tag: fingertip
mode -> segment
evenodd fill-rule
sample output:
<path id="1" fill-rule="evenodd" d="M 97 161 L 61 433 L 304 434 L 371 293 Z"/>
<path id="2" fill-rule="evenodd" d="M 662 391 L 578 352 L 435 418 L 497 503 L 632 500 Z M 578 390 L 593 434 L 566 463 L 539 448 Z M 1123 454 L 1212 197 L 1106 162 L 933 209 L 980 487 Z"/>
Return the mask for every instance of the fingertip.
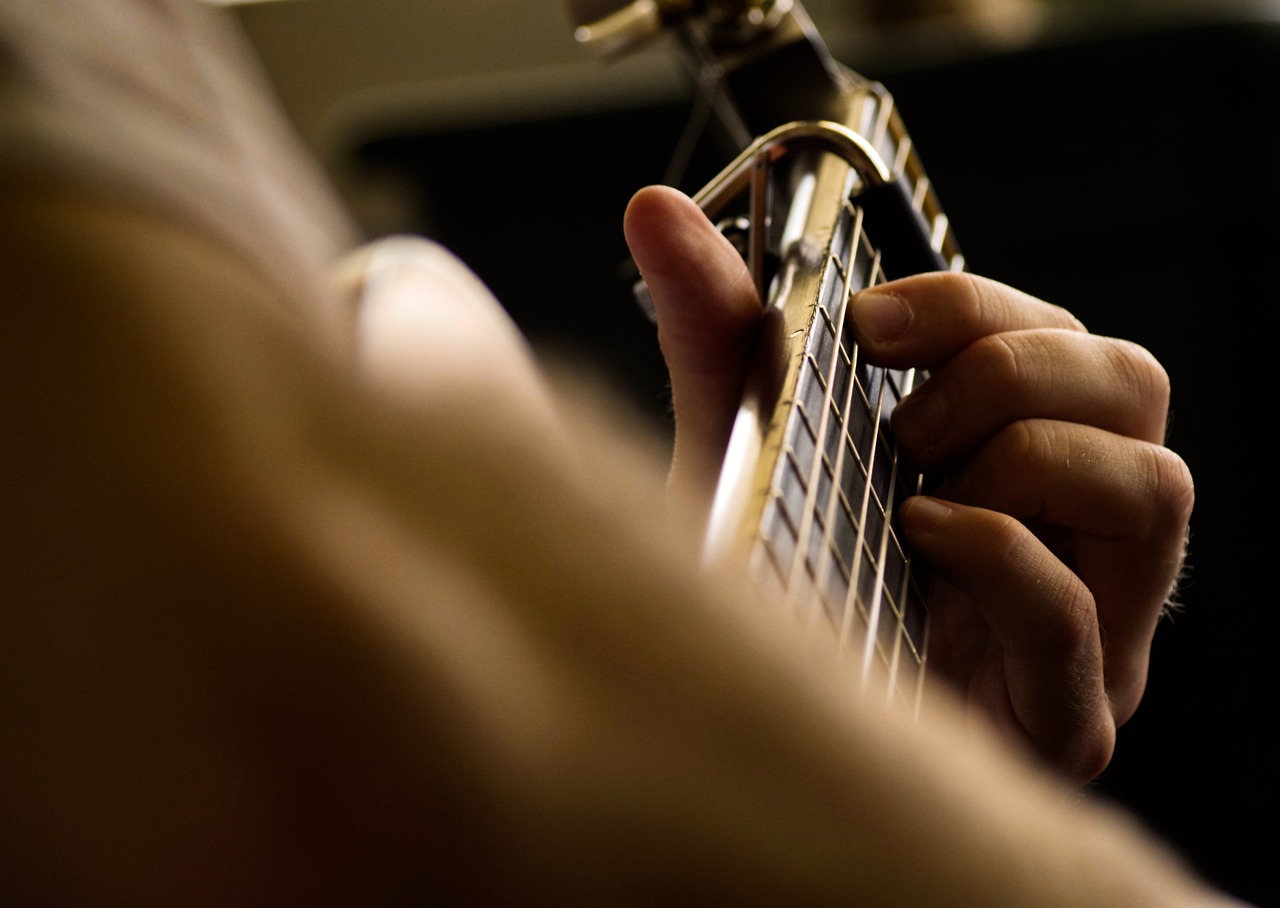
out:
<path id="1" fill-rule="evenodd" d="M 744 333 L 754 330 L 761 308 L 742 257 L 690 197 L 670 186 L 654 185 L 635 192 L 624 215 L 624 234 L 640 273 L 648 285 L 658 316 L 660 332 L 668 342 L 682 343 L 687 339 L 691 348 L 723 346 L 727 342 L 736 346 Z M 676 351 L 677 359 L 683 361 L 683 353 Z"/>
<path id="2" fill-rule="evenodd" d="M 944 530 L 954 514 L 954 509 L 944 501 L 923 495 L 916 495 L 905 500 L 899 505 L 898 516 L 905 532 L 911 535 L 934 534 Z"/>
<path id="3" fill-rule="evenodd" d="M 638 190 L 631 198 L 624 212 L 623 227 L 628 243 L 634 247 L 638 244 L 648 247 L 655 240 L 661 240 L 674 221 L 700 217 L 702 212 L 689 197 L 675 188 L 663 185 L 651 185 Z"/>
<path id="4" fill-rule="evenodd" d="M 634 193 L 627 208 L 642 208 L 647 205 L 693 204 L 691 199 L 683 192 L 671 186 L 660 184 L 653 184 L 641 188 Z"/>
<path id="5" fill-rule="evenodd" d="M 905 298 L 898 293 L 885 292 L 877 288 L 859 292 L 851 300 L 851 315 L 861 340 L 888 346 L 900 340 L 910 328 L 914 320 L 914 312 Z"/>

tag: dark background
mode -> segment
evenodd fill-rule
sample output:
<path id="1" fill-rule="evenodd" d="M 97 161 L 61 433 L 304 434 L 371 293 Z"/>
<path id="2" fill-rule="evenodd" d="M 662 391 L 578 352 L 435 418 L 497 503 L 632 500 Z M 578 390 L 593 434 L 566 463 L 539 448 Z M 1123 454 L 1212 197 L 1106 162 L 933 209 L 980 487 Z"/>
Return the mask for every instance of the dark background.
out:
<path id="1" fill-rule="evenodd" d="M 1122 730 L 1116 760 L 1094 787 L 1095 795 L 1122 801 L 1180 850 L 1212 881 L 1260 905 L 1280 904 L 1272 875 L 1276 686 L 1268 661 L 1274 597 L 1269 591 L 1275 498 L 1268 473 L 1274 395 L 1268 386 L 1280 201 L 1280 29 L 1273 25 L 1238 22 L 1076 36 L 1018 51 L 923 67 L 854 67 L 886 82 L 897 98 L 956 229 L 971 269 L 1071 308 L 1094 332 L 1131 338 L 1147 346 L 1167 367 L 1175 384 L 1170 445 L 1188 461 L 1198 485 L 1184 609 L 1158 631 L 1148 695 L 1137 717 Z M 438 237 L 480 272 L 536 344 L 589 361 L 643 412 L 666 426 L 664 375 L 651 328 L 631 303 L 619 269 L 626 256 L 620 229 L 621 212 L 634 189 L 660 179 L 689 112 L 682 104 L 447 134 L 372 136 L 360 152 L 362 167 L 410 177 L 423 219 L 411 226 Z M 680 185 L 690 191 L 723 159 L 709 152 Z"/>

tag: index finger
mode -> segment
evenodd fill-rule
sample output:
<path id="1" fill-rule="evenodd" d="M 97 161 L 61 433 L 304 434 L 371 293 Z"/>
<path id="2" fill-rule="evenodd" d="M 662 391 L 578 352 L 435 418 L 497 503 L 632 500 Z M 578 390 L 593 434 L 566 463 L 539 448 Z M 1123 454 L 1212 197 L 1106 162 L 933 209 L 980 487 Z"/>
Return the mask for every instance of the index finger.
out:
<path id="1" fill-rule="evenodd" d="M 859 345 L 871 361 L 884 366 L 935 369 L 978 339 L 1001 332 L 1040 328 L 1056 328 L 1086 332 L 1085 326 L 1068 311 L 993 280 L 966 273 L 940 272 L 910 277 L 875 286 L 854 295 L 849 308 Z"/>

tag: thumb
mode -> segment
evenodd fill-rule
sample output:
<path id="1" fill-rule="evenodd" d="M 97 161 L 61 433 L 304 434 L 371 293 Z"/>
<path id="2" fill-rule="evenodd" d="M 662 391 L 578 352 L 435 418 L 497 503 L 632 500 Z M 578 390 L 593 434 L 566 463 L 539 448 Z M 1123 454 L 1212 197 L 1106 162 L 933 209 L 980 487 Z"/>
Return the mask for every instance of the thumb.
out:
<path id="1" fill-rule="evenodd" d="M 632 253 L 651 294 L 657 317 L 659 342 L 669 372 L 675 416 L 675 444 L 670 483 L 676 493 L 710 498 L 741 395 L 748 361 L 761 314 L 761 303 L 742 257 L 689 197 L 674 189 L 656 186 L 643 189 L 633 197 L 624 217 L 624 231 Z"/>

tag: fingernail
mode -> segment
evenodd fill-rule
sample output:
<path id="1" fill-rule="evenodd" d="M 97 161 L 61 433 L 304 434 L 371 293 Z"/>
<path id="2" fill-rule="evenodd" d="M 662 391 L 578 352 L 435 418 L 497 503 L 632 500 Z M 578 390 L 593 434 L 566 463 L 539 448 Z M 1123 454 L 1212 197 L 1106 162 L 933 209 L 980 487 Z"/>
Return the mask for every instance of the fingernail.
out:
<path id="1" fill-rule="evenodd" d="M 900 339 L 910 327 L 914 315 L 904 299 L 894 294 L 868 290 L 854 296 L 852 302 L 852 316 L 861 338 L 880 343 L 892 343 Z"/>

